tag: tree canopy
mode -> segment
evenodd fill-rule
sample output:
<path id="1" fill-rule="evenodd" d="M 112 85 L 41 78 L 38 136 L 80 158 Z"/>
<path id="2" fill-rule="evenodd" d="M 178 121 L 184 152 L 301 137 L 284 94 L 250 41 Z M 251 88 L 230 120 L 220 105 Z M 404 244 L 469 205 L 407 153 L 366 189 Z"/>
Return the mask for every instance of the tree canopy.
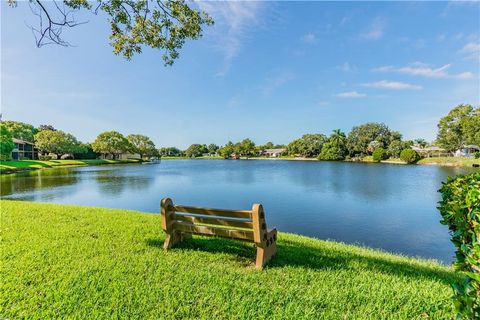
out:
<path id="1" fill-rule="evenodd" d="M 175 147 L 164 147 L 160 148 L 160 155 L 163 156 L 181 156 L 183 155 L 183 151 Z"/>
<path id="2" fill-rule="evenodd" d="M 328 140 L 322 147 L 319 157 L 320 160 L 326 160 L 335 161 L 344 160 L 348 152 L 346 145 L 346 135 L 341 130 L 337 129 L 338 130 L 334 130 Z"/>
<path id="3" fill-rule="evenodd" d="M 305 157 L 315 157 L 319 155 L 323 145 L 327 140 L 326 136 L 322 134 L 305 134 L 300 138 L 295 140 L 288 144 L 287 149 L 289 155 L 299 155 Z"/>
<path id="4" fill-rule="evenodd" d="M 41 125 L 37 128 L 37 131 L 47 130 L 56 131 L 56 129 L 51 125 L 43 125 L 45 124 Z"/>
<path id="5" fill-rule="evenodd" d="M 208 153 L 210 154 L 214 154 L 218 151 L 219 147 L 218 145 L 211 143 L 213 144 L 209 144 L 207 148 L 208 148 Z"/>
<path id="6" fill-rule="evenodd" d="M 151 157 L 158 157 L 159 153 L 154 144 L 149 137 L 139 134 L 131 134 L 127 136 L 127 138 L 132 147 L 132 151 L 139 154 L 142 160 L 144 156 Z"/>
<path id="7" fill-rule="evenodd" d="M 251 139 L 247 138 L 237 143 L 234 148 L 234 152 L 242 156 L 248 156 L 246 157 L 253 155 L 255 152 L 255 144 Z"/>
<path id="8" fill-rule="evenodd" d="M 228 141 L 223 147 L 219 148 L 218 152 L 222 157 L 227 158 L 231 156 L 235 151 L 235 146 L 232 141 Z"/>
<path id="9" fill-rule="evenodd" d="M 384 123 L 367 123 L 359 126 L 353 127 L 347 138 L 347 145 L 350 155 L 372 154 L 375 149 L 382 147 L 388 147 L 393 140 L 401 140 L 401 134 L 390 130 Z"/>
<path id="10" fill-rule="evenodd" d="M 15 138 L 34 143 L 34 136 L 37 132 L 37 130 L 33 125 L 21 122 L 15 121 L 2 121 L 2 127 L 4 127 L 9 131 L 13 138 Z"/>
<path id="11" fill-rule="evenodd" d="M 59 158 L 65 154 L 73 154 L 81 151 L 81 146 L 79 141 L 71 134 L 58 130 L 42 130 L 35 135 L 35 144 L 39 151 L 43 153 L 51 153 L 55 154 Z"/>
<path id="12" fill-rule="evenodd" d="M 474 109 L 470 104 L 460 104 L 449 112 L 445 117 L 441 118 L 438 124 L 438 128 L 437 143 L 443 148 L 451 152 L 456 150 L 466 144 L 475 144 L 480 145 L 480 108 Z"/>
<path id="13" fill-rule="evenodd" d="M 126 138 L 120 133 L 116 131 L 105 131 L 107 132 L 100 133 L 92 144 L 93 151 L 106 155 L 111 155 L 115 158 L 117 156 L 122 153 L 129 152 L 132 150 L 132 147 L 127 138 Z"/>
<path id="14" fill-rule="evenodd" d="M 86 0 L 64 0 L 62 6 L 54 1 L 29 0 L 33 14 L 37 16 L 39 20 L 38 26 L 31 28 L 38 47 L 52 43 L 64 46 L 71 45 L 62 36 L 63 29 L 77 26 L 86 22 L 75 20 L 75 14 L 79 11 L 88 11 L 94 14 L 102 12 L 106 15 L 110 26 L 110 43 L 116 55 L 121 55 L 129 60 L 134 54 L 141 53 L 144 46 L 163 51 L 162 57 L 166 65 L 171 65 L 179 55 L 179 51 L 188 39 L 199 39 L 202 35 L 202 28 L 213 24 L 213 20 L 206 12 L 196 9 L 193 4 L 182 0 L 98 0 L 94 2 Z M 8 1 L 13 8 L 18 4 L 16 0 Z"/>
<path id="15" fill-rule="evenodd" d="M 11 153 L 15 147 L 15 145 L 12 140 L 12 136 L 11 134 L 3 124 L 3 122 L 0 122 L 0 160 L 9 160 L 11 157 Z"/>
<path id="16" fill-rule="evenodd" d="M 206 145 L 204 144 L 191 144 L 185 152 L 186 156 L 191 157 L 197 157 L 201 156 L 205 153 L 208 153 L 208 149 Z"/>

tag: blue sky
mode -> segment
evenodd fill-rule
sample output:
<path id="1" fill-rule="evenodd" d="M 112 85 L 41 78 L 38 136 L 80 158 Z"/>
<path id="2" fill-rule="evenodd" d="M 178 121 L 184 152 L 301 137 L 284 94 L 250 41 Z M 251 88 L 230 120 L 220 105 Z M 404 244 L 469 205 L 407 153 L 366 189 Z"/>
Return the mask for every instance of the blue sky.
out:
<path id="1" fill-rule="evenodd" d="M 171 67 L 163 67 L 160 52 L 147 48 L 130 61 L 114 55 L 108 43 L 109 26 L 104 16 L 78 15 L 78 19 L 87 19 L 90 23 L 63 31 L 64 38 L 72 43 L 73 47 L 46 46 L 39 49 L 35 47 L 34 38 L 26 25 L 37 22 L 26 2 L 20 2 L 17 8 L 9 8 L 2 0 L 1 9 L 1 99 L 3 119 L 24 121 L 35 125 L 48 124 L 72 133 L 83 141 L 93 141 L 97 134 L 106 130 L 117 130 L 124 134 L 141 133 L 149 135 L 158 146 L 178 146 L 184 148 L 193 143 L 223 143 L 249 137 L 259 144 L 269 141 L 287 143 L 305 133 L 328 133 L 338 128 L 348 132 L 352 126 L 371 121 L 383 122 L 408 138 L 422 137 L 431 140 L 435 137 L 438 119 L 459 103 L 480 104 L 480 2 L 200 2 L 196 4 L 213 15 L 216 25 L 207 29 L 200 40 L 188 42 L 181 51 L 180 59 Z"/>

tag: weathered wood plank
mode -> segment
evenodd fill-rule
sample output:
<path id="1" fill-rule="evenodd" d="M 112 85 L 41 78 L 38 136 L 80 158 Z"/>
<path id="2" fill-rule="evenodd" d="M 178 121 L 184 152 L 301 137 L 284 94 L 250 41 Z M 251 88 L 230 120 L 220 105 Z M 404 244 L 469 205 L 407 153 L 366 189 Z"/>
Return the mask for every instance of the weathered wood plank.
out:
<path id="1" fill-rule="evenodd" d="M 171 229 L 171 222 L 170 224 L 171 219 L 170 218 L 173 212 L 171 209 L 173 209 L 173 203 L 171 199 L 169 198 L 164 198 L 163 200 L 162 198 L 160 205 L 161 213 L 162 229 L 168 234 L 170 233 Z"/>
<path id="2" fill-rule="evenodd" d="M 247 220 L 228 220 L 225 218 L 217 218 L 214 216 L 196 216 L 180 214 L 175 214 L 173 217 L 174 220 L 177 220 L 197 224 L 199 223 L 216 225 L 230 227 L 252 229 L 253 225 L 251 221 Z"/>
<path id="3" fill-rule="evenodd" d="M 251 211 L 247 210 L 232 210 L 222 209 L 204 208 L 187 206 L 179 205 L 174 205 L 174 211 L 179 212 L 198 214 L 209 215 L 214 216 L 225 217 L 246 218 L 251 219 Z"/>
<path id="4" fill-rule="evenodd" d="M 224 238 L 230 238 L 242 240 L 247 241 L 253 241 L 253 231 L 245 230 L 239 230 L 222 228 L 209 226 L 205 226 L 195 225 L 190 223 L 177 221 L 172 228 L 181 232 L 185 232 L 202 235 L 223 237 Z"/>

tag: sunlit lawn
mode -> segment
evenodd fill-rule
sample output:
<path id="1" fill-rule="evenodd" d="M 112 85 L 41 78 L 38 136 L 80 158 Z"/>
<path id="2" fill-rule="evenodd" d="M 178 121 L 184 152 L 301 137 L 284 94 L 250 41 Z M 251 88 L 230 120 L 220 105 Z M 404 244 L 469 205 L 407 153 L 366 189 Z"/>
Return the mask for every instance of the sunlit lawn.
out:
<path id="1" fill-rule="evenodd" d="M 286 233 L 279 233 L 278 254 L 262 272 L 253 268 L 254 250 L 250 244 L 213 238 L 196 237 L 183 243 L 179 248 L 166 252 L 161 248 L 164 238 L 159 215 L 131 211 L 1 200 L 2 241 L 2 265 L 0 273 L 0 316 L 6 319 L 29 318 L 113 318 L 158 319 L 162 318 L 247 319 L 420 319 L 452 319 L 451 283 L 455 276 L 451 268 L 429 261 L 408 258 L 350 245 L 317 240 Z"/>
<path id="2" fill-rule="evenodd" d="M 48 168 L 61 166 L 78 165 L 98 165 L 105 164 L 128 163 L 135 163 L 140 161 L 135 159 L 121 160 L 114 160 L 94 159 L 92 160 L 47 160 L 49 161 L 34 160 L 5 161 L 0 161 L 0 171 L 16 171 L 24 169 L 31 169 Z"/>
<path id="3" fill-rule="evenodd" d="M 469 158 L 459 157 L 432 157 L 430 158 L 426 158 L 422 159 L 417 163 L 420 164 L 438 164 L 442 165 L 461 166 L 467 166 L 471 167 L 474 163 L 480 165 L 480 159 Z"/>

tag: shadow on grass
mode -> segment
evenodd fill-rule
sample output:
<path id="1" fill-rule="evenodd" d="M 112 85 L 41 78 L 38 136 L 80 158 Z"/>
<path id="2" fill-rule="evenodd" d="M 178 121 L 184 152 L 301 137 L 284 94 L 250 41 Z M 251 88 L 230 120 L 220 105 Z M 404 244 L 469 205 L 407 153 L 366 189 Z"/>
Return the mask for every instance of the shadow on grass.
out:
<path id="1" fill-rule="evenodd" d="M 267 268 L 297 267 L 317 270 L 328 269 L 338 269 L 350 270 L 353 272 L 360 270 L 368 270 L 382 274 L 388 274 L 400 277 L 411 277 L 421 279 L 429 279 L 439 281 L 446 284 L 449 284 L 457 280 L 457 275 L 451 272 L 437 268 L 406 261 L 397 261 L 383 257 L 357 253 L 346 250 L 339 251 L 332 248 L 318 247 L 310 246 L 306 244 L 288 240 L 282 240 L 277 243 L 277 255 L 267 264 Z M 232 255 L 232 259 L 236 260 L 240 263 L 246 259 L 254 261 L 256 253 L 253 244 L 233 240 L 216 238 L 194 237 L 194 238 L 186 240 L 176 246 L 176 248 L 214 253 L 226 253 Z M 163 248 L 163 240 L 153 239 L 148 239 L 146 245 Z"/>

